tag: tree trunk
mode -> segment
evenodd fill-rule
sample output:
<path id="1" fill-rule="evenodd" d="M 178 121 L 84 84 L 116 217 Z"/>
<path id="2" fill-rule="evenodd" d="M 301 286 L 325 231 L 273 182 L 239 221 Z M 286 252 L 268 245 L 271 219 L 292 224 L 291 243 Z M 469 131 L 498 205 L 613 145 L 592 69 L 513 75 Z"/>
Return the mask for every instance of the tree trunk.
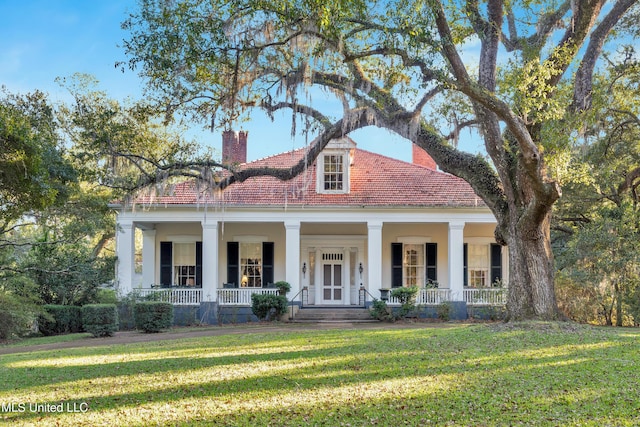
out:
<path id="1" fill-rule="evenodd" d="M 508 226 L 511 231 L 503 235 L 509 251 L 509 283 L 507 307 L 507 320 L 513 321 L 536 318 L 546 320 L 554 320 L 558 318 L 558 314 L 554 286 L 554 269 L 548 224 L 549 213 L 546 218 L 538 224 L 529 224 L 525 227 L 518 227 L 516 218 L 512 217 L 511 222 Z"/>
<path id="2" fill-rule="evenodd" d="M 622 299 L 622 293 L 617 279 L 614 283 L 614 296 L 616 307 L 616 326 L 620 327 L 623 326 Z"/>

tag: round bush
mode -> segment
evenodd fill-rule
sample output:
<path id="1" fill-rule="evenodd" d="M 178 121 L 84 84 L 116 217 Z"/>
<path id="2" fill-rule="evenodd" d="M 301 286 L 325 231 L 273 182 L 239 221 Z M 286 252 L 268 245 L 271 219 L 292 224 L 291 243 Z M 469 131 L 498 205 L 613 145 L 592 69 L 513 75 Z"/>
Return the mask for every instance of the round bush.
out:
<path id="1" fill-rule="evenodd" d="M 134 316 L 136 328 L 147 333 L 153 333 L 168 329 L 172 326 L 174 314 L 173 313 L 173 304 L 166 302 L 150 301 L 136 303 L 134 306 Z"/>
<path id="2" fill-rule="evenodd" d="M 278 318 L 287 311 L 287 301 L 286 296 L 269 294 L 251 294 L 252 304 L 252 312 L 261 320 L 274 320 Z"/>

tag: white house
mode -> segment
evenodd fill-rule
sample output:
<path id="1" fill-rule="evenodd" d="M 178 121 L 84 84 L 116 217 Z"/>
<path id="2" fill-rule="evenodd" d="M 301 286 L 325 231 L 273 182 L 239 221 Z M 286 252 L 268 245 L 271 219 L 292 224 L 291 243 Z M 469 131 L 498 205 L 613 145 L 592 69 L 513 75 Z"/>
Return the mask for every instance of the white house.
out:
<path id="1" fill-rule="evenodd" d="M 191 180 L 177 185 L 168 194 L 155 197 L 140 197 L 132 204 L 112 206 L 117 209 L 118 286 L 120 294 L 161 292 L 176 304 L 199 305 L 202 319 L 211 323 L 219 311 L 229 306 L 249 307 L 251 293 L 275 292 L 272 283 L 285 280 L 293 287 L 287 296 L 293 306 L 365 306 L 387 289 L 399 286 L 418 285 L 421 289 L 418 302 L 426 305 L 449 301 L 459 304 L 500 303 L 499 294 L 492 285 L 498 278 L 506 282 L 506 250 L 495 244 L 494 235 L 496 220 L 488 208 L 465 181 L 437 170 L 434 161 L 422 150 L 414 145 L 412 164 L 359 149 L 350 138 L 330 142 L 313 166 L 291 181 L 281 181 L 272 177 L 257 177 L 216 192 L 201 189 Z M 246 163 L 247 132 L 226 131 L 223 135 L 223 158 L 241 168 L 293 166 L 305 155 L 305 148 Z M 136 228 L 142 232 L 142 245 L 136 243 Z"/>

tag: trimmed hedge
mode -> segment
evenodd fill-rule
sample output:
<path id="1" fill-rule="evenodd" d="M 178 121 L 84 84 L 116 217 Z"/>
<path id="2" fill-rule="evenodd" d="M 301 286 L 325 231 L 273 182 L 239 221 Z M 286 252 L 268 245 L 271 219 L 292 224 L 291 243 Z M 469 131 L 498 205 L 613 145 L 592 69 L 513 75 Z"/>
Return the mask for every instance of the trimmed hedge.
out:
<path id="1" fill-rule="evenodd" d="M 43 306 L 45 314 L 39 316 L 38 321 L 38 328 L 39 332 L 46 336 L 82 332 L 82 319 L 81 315 L 82 311 L 81 307 L 77 306 L 63 305 L 56 305 L 51 304 Z"/>
<path id="2" fill-rule="evenodd" d="M 95 337 L 112 336 L 118 329 L 118 316 L 117 309 L 115 304 L 90 304 L 82 307 L 82 318 L 84 330 L 90 333 Z"/>
<path id="3" fill-rule="evenodd" d="M 171 327 L 173 323 L 173 319 L 174 315 L 173 310 L 173 304 L 166 302 L 152 301 L 138 302 L 134 306 L 134 316 L 136 328 L 147 333 L 155 333 Z"/>
<path id="4" fill-rule="evenodd" d="M 259 320 L 274 320 L 278 318 L 287 311 L 287 305 L 288 303 L 286 297 L 281 295 L 265 294 L 251 294 L 252 304 L 252 312 L 257 316 Z"/>

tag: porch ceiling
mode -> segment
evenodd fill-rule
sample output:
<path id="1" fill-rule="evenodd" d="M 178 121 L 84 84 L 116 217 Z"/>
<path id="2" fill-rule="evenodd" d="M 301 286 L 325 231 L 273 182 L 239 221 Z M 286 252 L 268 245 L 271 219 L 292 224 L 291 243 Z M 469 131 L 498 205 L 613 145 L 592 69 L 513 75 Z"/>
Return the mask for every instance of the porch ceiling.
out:
<path id="1" fill-rule="evenodd" d="M 367 235 L 367 226 L 366 222 L 360 223 L 317 223 L 301 222 L 300 233 L 302 235 Z"/>

